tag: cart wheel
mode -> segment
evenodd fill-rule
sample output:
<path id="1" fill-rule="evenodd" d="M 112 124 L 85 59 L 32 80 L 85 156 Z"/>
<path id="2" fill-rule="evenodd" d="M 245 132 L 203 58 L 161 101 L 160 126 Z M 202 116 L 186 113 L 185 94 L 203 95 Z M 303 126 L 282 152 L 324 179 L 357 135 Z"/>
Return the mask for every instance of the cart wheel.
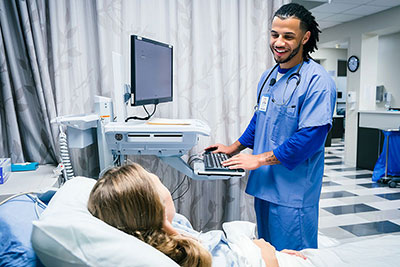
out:
<path id="1" fill-rule="evenodd" d="M 393 181 L 389 182 L 389 187 L 391 188 L 395 188 L 397 185 L 397 183 Z"/>
<path id="2" fill-rule="evenodd" d="M 383 177 L 379 179 L 380 183 L 385 184 L 387 184 L 390 180 L 390 179 Z"/>

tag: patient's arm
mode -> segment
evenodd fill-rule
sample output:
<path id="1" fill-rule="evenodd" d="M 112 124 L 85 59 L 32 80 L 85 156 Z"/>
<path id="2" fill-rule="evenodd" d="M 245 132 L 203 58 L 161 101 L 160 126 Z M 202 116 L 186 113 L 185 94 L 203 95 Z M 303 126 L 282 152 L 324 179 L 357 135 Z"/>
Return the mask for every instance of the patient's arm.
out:
<path id="1" fill-rule="evenodd" d="M 261 254 L 266 266 L 271 267 L 279 267 L 278 260 L 277 260 L 275 252 L 276 252 L 275 247 L 274 247 L 263 239 L 259 239 L 257 240 L 253 240 L 253 241 L 261 250 Z"/>
<path id="2" fill-rule="evenodd" d="M 307 257 L 303 255 L 300 251 L 292 250 L 285 249 L 280 252 L 282 252 L 290 255 L 294 255 L 302 258 L 305 260 L 307 259 Z"/>

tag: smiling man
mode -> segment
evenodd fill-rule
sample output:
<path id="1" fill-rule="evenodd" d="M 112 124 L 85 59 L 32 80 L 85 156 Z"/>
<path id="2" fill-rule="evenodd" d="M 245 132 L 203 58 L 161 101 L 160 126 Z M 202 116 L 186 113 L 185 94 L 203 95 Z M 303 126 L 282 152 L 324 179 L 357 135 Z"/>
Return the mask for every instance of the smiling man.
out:
<path id="1" fill-rule="evenodd" d="M 289 69 L 302 62 L 303 57 L 302 52 L 304 44 L 306 44 L 310 38 L 311 32 L 309 31 L 304 32 L 300 27 L 301 22 L 298 18 L 287 19 L 283 18 L 275 17 L 273 21 L 270 39 L 270 48 L 274 55 L 275 61 L 280 64 L 281 68 Z"/>
<path id="2" fill-rule="evenodd" d="M 225 166 L 234 169 L 239 168 L 251 170 L 245 192 L 255 197 L 254 204 L 257 218 L 258 236 L 269 242 L 279 250 L 286 248 L 300 250 L 306 248 L 317 248 L 318 218 L 318 208 L 324 168 L 324 143 L 332 124 L 332 117 L 336 100 L 336 90 L 334 82 L 326 71 L 309 56 L 316 49 L 320 31 L 313 15 L 301 5 L 293 3 L 282 6 L 274 15 L 270 35 L 270 47 L 277 65 L 262 74 L 257 90 L 257 108 L 246 130 L 236 142 L 229 146 L 218 144 L 212 145 L 206 149 L 215 148 L 214 153 L 222 152 L 234 156 L 224 162 Z M 238 153 L 246 148 L 253 148 L 253 155 Z"/>

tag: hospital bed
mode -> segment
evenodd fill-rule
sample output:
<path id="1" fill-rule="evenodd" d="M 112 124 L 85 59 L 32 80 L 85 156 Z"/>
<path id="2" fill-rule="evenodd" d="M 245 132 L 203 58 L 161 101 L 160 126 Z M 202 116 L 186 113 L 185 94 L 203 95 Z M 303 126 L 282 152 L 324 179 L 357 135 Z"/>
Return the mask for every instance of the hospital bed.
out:
<path id="1" fill-rule="evenodd" d="M 77 177 L 68 181 L 52 196 L 53 191 L 42 196 L 45 203 L 50 199 L 47 207 L 37 203 L 35 197 L 20 196 L 0 206 L 0 224 L 1 228 L 0 245 L 0 266 L 168 266 L 174 267 L 179 266 L 162 253 L 132 236 L 124 233 L 106 224 L 89 213 L 86 206 L 90 191 L 96 180 L 82 177 Z M 396 266 L 400 260 L 400 254 L 397 249 L 400 245 L 400 235 L 389 235 L 383 237 L 373 238 L 342 244 L 338 242 L 324 242 L 319 249 L 307 249 L 302 251 L 309 259 L 304 260 L 295 256 L 277 252 L 277 256 L 281 267 L 290 266 L 307 266 L 311 267 L 328 266 Z M 260 253 L 249 245 L 254 234 L 255 228 L 254 224 L 247 222 L 236 222 L 224 224 L 225 232 L 216 230 L 205 233 L 200 233 L 194 230 L 184 216 L 177 214 L 173 222 L 175 227 L 192 235 L 201 240 L 213 256 L 213 266 L 263 266 Z"/>

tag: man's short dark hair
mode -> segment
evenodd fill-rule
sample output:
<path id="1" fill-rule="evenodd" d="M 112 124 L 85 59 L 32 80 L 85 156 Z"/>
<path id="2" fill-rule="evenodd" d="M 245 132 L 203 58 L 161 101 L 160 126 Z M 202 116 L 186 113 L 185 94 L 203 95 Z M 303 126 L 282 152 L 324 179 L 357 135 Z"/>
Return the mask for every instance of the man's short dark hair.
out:
<path id="1" fill-rule="evenodd" d="M 282 6 L 275 12 L 274 17 L 277 17 L 283 20 L 294 17 L 300 20 L 300 29 L 305 32 L 309 30 L 311 34 L 308 41 L 303 48 L 303 58 L 306 59 L 310 58 L 310 54 L 319 48 L 317 48 L 317 43 L 319 40 L 319 33 L 321 32 L 318 26 L 319 26 L 311 12 L 301 5 L 296 3 L 291 3 Z"/>

